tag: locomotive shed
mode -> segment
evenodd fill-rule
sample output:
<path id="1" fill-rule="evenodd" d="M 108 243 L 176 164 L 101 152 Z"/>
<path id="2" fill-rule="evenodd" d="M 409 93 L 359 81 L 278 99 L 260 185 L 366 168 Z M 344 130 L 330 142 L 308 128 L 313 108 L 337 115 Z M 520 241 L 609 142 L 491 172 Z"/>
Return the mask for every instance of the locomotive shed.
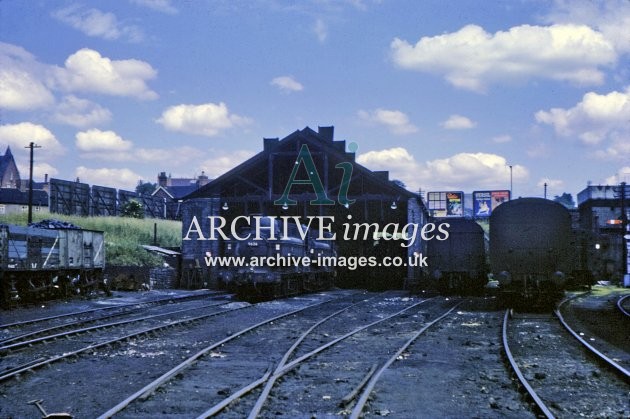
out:
<path id="1" fill-rule="evenodd" d="M 93 348 L 0 381 L 0 418 L 37 417 L 37 410 L 27 402 L 39 398 L 47 412 L 67 412 L 77 417 L 196 417 L 217 408 L 218 417 L 237 418 L 247 417 L 258 402 L 258 417 L 391 417 L 395 418 L 438 417 L 536 417 L 536 411 L 521 392 L 504 359 L 500 333 L 503 313 L 488 298 L 427 297 L 399 291 L 373 292 L 339 289 L 254 304 L 236 302 L 230 294 L 201 291 L 117 293 L 110 298 L 45 303 L 46 307 L 19 308 L 10 312 L 11 323 L 41 318 L 45 314 L 56 315 L 117 306 L 125 311 L 107 322 L 140 319 L 132 337 L 97 347 L 98 343 L 132 333 L 126 326 L 52 339 L 2 354 L 2 370 L 31 358 L 51 357 L 83 347 Z M 535 326 L 543 314 L 528 317 L 529 331 L 509 337 L 527 378 L 537 388 L 556 417 L 628 417 L 627 385 L 582 352 L 581 346 L 559 327 L 550 335 Z M 593 293 L 576 299 L 563 311 L 569 320 L 572 313 L 588 310 L 590 321 L 621 316 L 615 303 L 628 290 L 596 288 Z M 570 320 L 572 326 L 583 331 L 600 350 L 614 354 L 610 347 L 628 353 L 628 325 L 617 317 L 615 337 L 611 337 L 595 324 L 584 330 L 584 319 Z M 1 327 L 2 339 L 43 328 L 44 321 L 17 327 Z M 64 323 L 91 321 L 93 325 L 103 312 L 68 316 Z M 144 333 L 140 331 L 157 325 L 149 316 L 162 316 L 158 324 L 170 326 Z M 240 390 L 263 379 L 262 384 L 236 397 Z M 576 400 L 574 388 L 587 393 Z M 270 387 L 268 396 L 262 396 L 264 384 Z M 528 315 L 515 312 L 515 321 Z M 605 401 L 596 404 L 589 399 Z"/>
<path id="2" fill-rule="evenodd" d="M 318 127 L 317 132 L 308 127 L 294 132 L 283 139 L 265 138 L 261 152 L 186 197 L 182 203 L 183 237 L 195 216 L 202 232 L 210 231 L 209 217 L 222 217 L 229 227 L 235 218 L 256 215 L 282 217 L 300 217 L 304 224 L 309 217 L 327 217 L 315 219 L 311 225 L 316 230 L 321 219 L 331 220 L 331 232 L 337 235 L 336 245 L 338 256 L 357 257 L 400 257 L 406 261 L 415 254 L 426 253 L 426 242 L 417 237 L 408 247 L 401 247 L 402 240 L 376 240 L 360 238 L 356 240 L 339 240 L 343 233 L 344 224 L 378 223 L 380 232 L 386 224 L 394 223 L 402 227 L 413 222 L 421 228 L 428 222 L 428 212 L 421 199 L 389 179 L 388 171 L 371 171 L 355 162 L 355 152 L 359 146 L 334 139 L 334 127 Z M 352 270 L 342 266 L 337 271 L 336 284 L 342 287 L 355 287 L 379 290 L 403 288 L 404 283 L 416 280 L 421 274 L 420 267 L 402 266 L 398 267 L 358 267 Z M 224 255 L 223 240 L 199 240 L 198 235 L 192 234 L 190 239 L 182 242 L 183 285 L 192 288 L 211 287 L 219 284 L 218 269 L 209 269 L 204 262 L 205 255 Z M 286 206 L 279 203 L 283 198 L 290 201 Z M 291 178 L 295 181 L 287 191 Z"/>

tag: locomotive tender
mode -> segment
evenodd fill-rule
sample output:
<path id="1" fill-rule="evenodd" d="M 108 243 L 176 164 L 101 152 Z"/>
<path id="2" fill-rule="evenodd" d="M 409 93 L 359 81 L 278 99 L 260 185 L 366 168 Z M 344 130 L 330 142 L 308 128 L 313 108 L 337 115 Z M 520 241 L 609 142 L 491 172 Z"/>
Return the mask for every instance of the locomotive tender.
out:
<path id="1" fill-rule="evenodd" d="M 288 226 L 282 235 L 274 239 L 271 231 L 280 231 L 280 220 L 264 218 L 257 233 L 254 226 L 243 226 L 235 237 L 250 237 L 249 239 L 241 240 L 231 237 L 223 242 L 223 256 L 234 260 L 241 257 L 244 265 L 227 267 L 219 272 L 219 278 L 227 288 L 236 291 L 239 296 L 246 298 L 272 298 L 326 289 L 333 286 L 336 273 L 334 266 L 322 263 L 336 256 L 336 248 L 329 232 L 323 237 L 319 236 L 322 232 L 293 224 Z M 263 240 L 254 240 L 257 235 Z"/>
<path id="2" fill-rule="evenodd" d="M 86 230 L 75 227 L 56 228 L 55 226 L 43 228 L 32 226 L 28 227 L 4 224 L 0 224 L 0 306 L 7 307 L 21 303 L 67 296 L 73 293 L 77 294 L 84 293 L 101 285 L 103 280 L 103 270 L 105 266 L 105 256 L 104 235 L 103 231 Z"/>
<path id="3" fill-rule="evenodd" d="M 546 307 L 555 302 L 563 295 L 566 275 L 572 271 L 574 263 L 573 236 L 570 213 L 563 205 L 541 198 L 521 198 L 501 204 L 490 215 L 490 258 L 491 272 L 499 282 L 500 296 L 504 304 L 519 305 L 527 308 Z"/>

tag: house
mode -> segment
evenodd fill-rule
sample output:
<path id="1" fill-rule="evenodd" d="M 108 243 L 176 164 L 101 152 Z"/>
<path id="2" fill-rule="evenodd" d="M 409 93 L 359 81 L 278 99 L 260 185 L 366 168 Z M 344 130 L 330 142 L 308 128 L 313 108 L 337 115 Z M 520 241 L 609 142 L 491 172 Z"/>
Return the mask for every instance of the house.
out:
<path id="1" fill-rule="evenodd" d="M 16 188 L 0 188 L 0 216 L 9 214 L 24 213 L 28 213 L 28 191 L 22 191 Z M 48 213 L 48 193 L 42 190 L 33 190 L 33 213 L 44 212 Z"/>
<path id="2" fill-rule="evenodd" d="M 167 177 L 166 172 L 159 172 L 157 187 L 151 196 L 164 199 L 166 203 L 166 217 L 170 219 L 178 219 L 180 216 L 180 205 L 182 198 L 194 192 L 201 187 L 209 183 L 210 180 L 202 170 L 202 174 L 196 178 L 172 178 L 170 174 Z"/>
<path id="3" fill-rule="evenodd" d="M 21 185 L 20 174 L 9 146 L 8 146 L 4 155 L 0 156 L 0 188 L 20 188 Z"/>

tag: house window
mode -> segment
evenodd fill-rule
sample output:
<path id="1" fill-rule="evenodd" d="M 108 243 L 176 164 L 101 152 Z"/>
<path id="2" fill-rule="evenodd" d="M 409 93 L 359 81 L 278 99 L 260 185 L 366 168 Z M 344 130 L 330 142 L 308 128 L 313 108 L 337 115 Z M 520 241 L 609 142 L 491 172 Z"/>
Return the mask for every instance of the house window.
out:
<path id="1" fill-rule="evenodd" d="M 21 208 L 21 212 L 27 212 L 28 207 L 26 206 L 22 206 Z"/>
<path id="2" fill-rule="evenodd" d="M 4 214 L 6 213 L 6 209 L 5 205 L 0 205 L 0 214 Z"/>

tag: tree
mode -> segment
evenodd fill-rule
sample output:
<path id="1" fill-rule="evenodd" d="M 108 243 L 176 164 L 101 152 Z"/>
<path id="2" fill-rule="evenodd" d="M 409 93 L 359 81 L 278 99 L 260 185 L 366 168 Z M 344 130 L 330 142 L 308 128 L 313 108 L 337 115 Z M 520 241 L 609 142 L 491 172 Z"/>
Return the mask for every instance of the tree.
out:
<path id="1" fill-rule="evenodd" d="M 145 195 L 150 195 L 154 192 L 157 187 L 157 183 L 144 182 L 141 180 L 139 180 L 135 190 L 138 194 Z"/>
<path id="2" fill-rule="evenodd" d="M 553 201 L 561 204 L 567 208 L 571 209 L 575 208 L 575 203 L 571 194 L 566 192 L 559 196 L 556 195 Z"/>
<path id="3" fill-rule="evenodd" d="M 131 200 L 123 204 L 121 211 L 121 216 L 126 217 L 143 219 L 145 214 L 144 213 L 144 209 L 141 203 L 135 200 Z"/>

